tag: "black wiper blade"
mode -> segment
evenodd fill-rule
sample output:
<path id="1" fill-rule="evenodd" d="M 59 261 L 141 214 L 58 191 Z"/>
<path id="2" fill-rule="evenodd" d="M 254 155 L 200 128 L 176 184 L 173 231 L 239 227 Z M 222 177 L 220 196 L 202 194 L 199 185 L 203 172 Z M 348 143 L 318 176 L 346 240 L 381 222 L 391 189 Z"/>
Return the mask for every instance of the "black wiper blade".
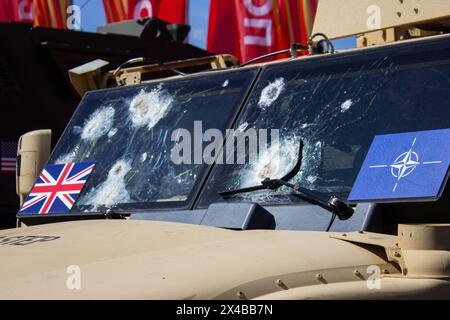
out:
<path id="1" fill-rule="evenodd" d="M 218 194 L 224 198 L 228 198 L 234 195 L 244 193 L 252 192 L 260 190 L 274 190 L 284 186 L 288 187 L 295 191 L 299 197 L 308 202 L 319 206 L 333 213 L 341 220 L 347 220 L 353 215 L 354 211 L 352 207 L 336 196 L 332 196 L 327 199 L 325 195 L 322 193 L 305 188 L 288 182 L 291 179 L 297 175 L 301 168 L 302 160 L 303 142 L 300 141 L 299 153 L 296 164 L 290 172 L 280 179 L 266 179 L 262 181 L 260 185 L 228 191 L 220 192 Z"/>

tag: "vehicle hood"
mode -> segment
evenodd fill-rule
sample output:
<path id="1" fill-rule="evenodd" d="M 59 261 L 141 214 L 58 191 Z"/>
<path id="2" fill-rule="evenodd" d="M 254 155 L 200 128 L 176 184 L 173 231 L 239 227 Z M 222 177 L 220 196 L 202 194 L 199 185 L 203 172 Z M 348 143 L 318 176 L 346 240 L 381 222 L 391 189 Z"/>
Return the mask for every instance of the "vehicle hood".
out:
<path id="1" fill-rule="evenodd" d="M 0 231 L 0 299 L 204 299 L 217 298 L 238 299 L 237 292 L 247 286 L 246 298 L 252 298 L 276 291 L 283 290 L 274 279 L 324 270 L 387 263 L 382 255 L 345 241 L 330 238 L 330 234 L 321 232 L 279 231 L 266 230 L 248 231 L 235 231 L 203 226 L 151 221 L 119 220 L 92 220 L 85 221 L 58 223 Z M 317 279 L 311 276 L 307 281 L 316 283 Z M 74 283 L 79 283 L 81 288 L 74 287 Z"/>

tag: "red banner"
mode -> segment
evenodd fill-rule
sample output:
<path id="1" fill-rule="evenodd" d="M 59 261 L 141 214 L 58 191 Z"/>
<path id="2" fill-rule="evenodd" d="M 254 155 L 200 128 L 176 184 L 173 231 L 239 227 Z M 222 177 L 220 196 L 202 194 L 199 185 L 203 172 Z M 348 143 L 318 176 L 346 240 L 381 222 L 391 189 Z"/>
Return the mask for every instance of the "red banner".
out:
<path id="1" fill-rule="evenodd" d="M 58 28 L 62 29 L 67 28 L 67 22 L 68 14 L 67 10 L 68 6 L 72 5 L 72 0 L 33 0 L 34 10 L 34 25 L 47 27 Z"/>
<path id="2" fill-rule="evenodd" d="M 9 22 L 13 21 L 20 22 L 33 23 L 34 16 L 32 0 L 0 0 L 0 22 Z"/>
<path id="3" fill-rule="evenodd" d="M 67 8 L 72 4 L 72 0 L 0 0 L 1 11 L 0 12 L 0 21 L 8 22 L 12 21 L 30 23 L 35 23 L 33 25 L 56 28 L 67 28 Z"/>
<path id="4" fill-rule="evenodd" d="M 306 44 L 311 32 L 318 0 L 235 0 L 231 1 L 211 0 L 211 5 L 207 46 L 208 50 L 218 53 L 229 53 L 235 55 L 243 62 L 259 56 L 276 51 L 289 48 L 291 43 L 301 43 Z"/>
<path id="5" fill-rule="evenodd" d="M 108 23 L 117 22 L 125 20 L 143 19 L 149 17 L 155 17 L 167 21 L 171 23 L 186 24 L 188 23 L 188 6 L 187 4 L 188 0 L 103 0 L 104 7 L 107 20 Z"/>
<path id="6" fill-rule="evenodd" d="M 11 4 L 9 0 L 0 0 L 0 22 L 8 22 L 12 20 L 13 13 L 12 10 Z"/>
<path id="7" fill-rule="evenodd" d="M 128 16 L 128 0 L 103 0 L 103 2 L 106 18 L 108 23 L 116 22 L 129 19 Z"/>
<path id="8" fill-rule="evenodd" d="M 0 0 L 0 22 L 8 22 L 12 20 L 13 20 L 13 15 L 14 15 L 12 6 L 10 0 Z"/>

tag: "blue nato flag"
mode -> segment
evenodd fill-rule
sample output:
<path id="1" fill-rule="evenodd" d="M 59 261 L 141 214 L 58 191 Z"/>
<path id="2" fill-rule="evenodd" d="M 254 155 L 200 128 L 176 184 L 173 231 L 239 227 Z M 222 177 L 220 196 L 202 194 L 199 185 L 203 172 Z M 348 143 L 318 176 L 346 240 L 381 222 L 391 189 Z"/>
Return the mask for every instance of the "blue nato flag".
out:
<path id="1" fill-rule="evenodd" d="M 408 199 L 415 200 L 435 200 L 439 198 L 447 180 L 447 175 L 450 162 L 450 129 L 437 130 L 381 135 L 375 137 L 354 184 L 348 199 L 350 201 L 364 201 L 395 202 L 395 200 L 404 201 Z"/>

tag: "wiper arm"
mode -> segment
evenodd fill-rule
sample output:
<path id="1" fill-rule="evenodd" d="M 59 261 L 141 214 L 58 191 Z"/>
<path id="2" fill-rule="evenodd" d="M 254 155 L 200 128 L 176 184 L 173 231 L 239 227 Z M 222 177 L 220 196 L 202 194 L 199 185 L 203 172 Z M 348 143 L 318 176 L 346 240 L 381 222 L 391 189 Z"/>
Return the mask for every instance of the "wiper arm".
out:
<path id="1" fill-rule="evenodd" d="M 309 203 L 317 205 L 335 214 L 341 220 L 348 220 L 353 214 L 355 210 L 336 196 L 332 196 L 328 199 L 326 199 L 324 194 L 296 185 L 292 184 L 281 179 L 266 179 L 261 182 L 261 185 L 218 193 L 224 198 L 228 198 L 233 195 L 267 189 L 270 190 L 274 190 L 284 186 L 288 187 L 297 192 L 298 196 Z"/>
<path id="2" fill-rule="evenodd" d="M 103 215 L 104 215 L 106 219 L 125 219 L 125 216 L 129 216 L 131 214 L 127 213 L 122 213 L 117 211 L 116 208 L 117 206 L 115 205 L 111 207 L 101 206 L 99 208 L 99 212 Z"/>
<path id="3" fill-rule="evenodd" d="M 298 193 L 299 197 L 308 202 L 314 204 L 318 205 L 327 210 L 337 215 L 340 220 L 347 220 L 353 215 L 354 211 L 352 207 L 336 196 L 332 196 L 326 199 L 324 194 L 319 192 L 310 190 L 301 186 L 292 184 L 279 179 L 275 179 L 271 180 L 267 179 L 261 182 L 264 185 L 272 185 L 280 187 L 283 185 L 292 189 Z"/>
<path id="4" fill-rule="evenodd" d="M 337 216 L 341 220 L 347 220 L 353 215 L 354 211 L 352 207 L 336 196 L 332 196 L 325 200 L 325 195 L 319 192 L 310 190 L 301 186 L 292 184 L 288 182 L 291 179 L 300 171 L 302 160 L 303 141 L 300 141 L 299 152 L 296 164 L 290 172 L 280 179 L 270 179 L 268 178 L 262 181 L 260 185 L 228 191 L 220 192 L 218 194 L 224 198 L 228 198 L 234 195 L 244 193 L 252 192 L 260 190 L 274 190 L 284 186 L 288 187 L 295 191 L 299 197 L 308 202 L 319 206 L 329 211 Z"/>
<path id="5" fill-rule="evenodd" d="M 250 192 L 267 189 L 278 189 L 281 185 L 278 186 L 274 184 L 269 184 L 263 185 L 261 182 L 261 185 L 250 187 L 233 190 L 229 191 L 219 192 L 218 194 L 224 198 L 227 198 L 233 195 L 237 194 Z M 280 179 L 286 182 L 293 178 L 299 171 L 301 166 L 302 160 L 303 146 L 303 142 L 304 141 L 300 140 L 299 149 L 298 155 L 296 163 L 292 169 L 284 176 Z"/>

